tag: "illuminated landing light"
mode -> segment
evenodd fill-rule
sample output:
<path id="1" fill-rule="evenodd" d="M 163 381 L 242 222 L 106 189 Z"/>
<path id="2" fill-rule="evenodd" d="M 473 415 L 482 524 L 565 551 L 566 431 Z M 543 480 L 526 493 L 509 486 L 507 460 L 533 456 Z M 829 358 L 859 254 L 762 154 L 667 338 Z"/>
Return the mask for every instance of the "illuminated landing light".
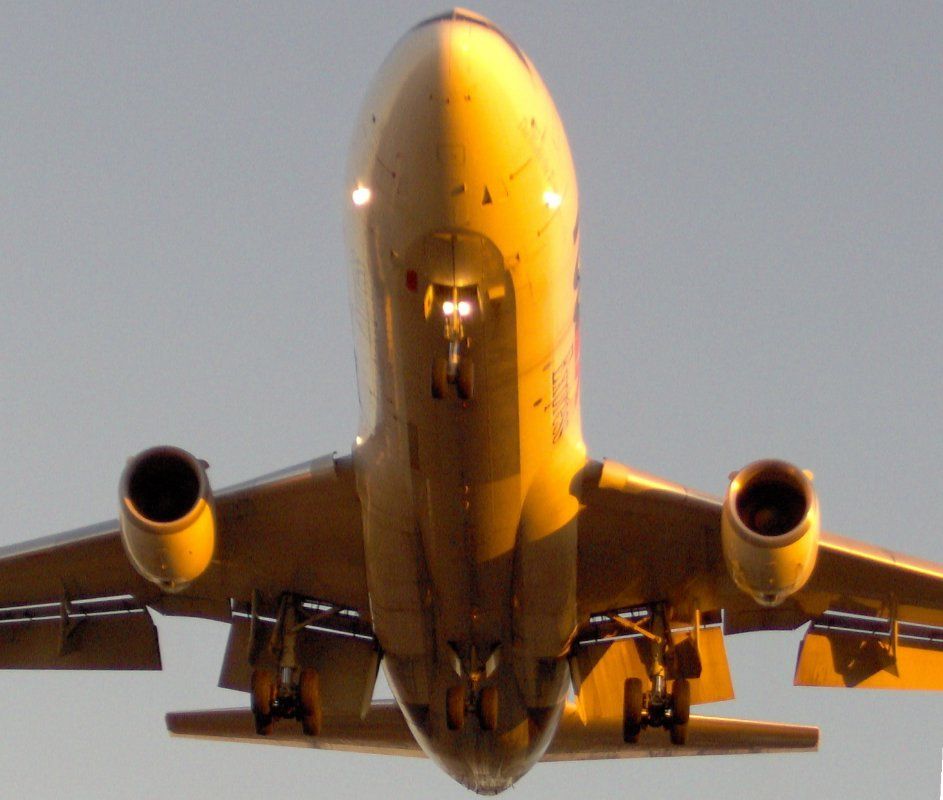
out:
<path id="1" fill-rule="evenodd" d="M 359 184 L 352 192 L 352 200 L 355 206 L 361 207 L 368 203 L 372 197 L 372 193 L 370 189 Z"/>
<path id="2" fill-rule="evenodd" d="M 359 435 L 355 437 L 355 440 L 356 446 L 361 446 L 363 443 L 363 438 Z"/>
<path id="3" fill-rule="evenodd" d="M 543 195 L 543 203 L 549 208 L 553 210 L 559 208 L 562 203 L 562 196 L 558 193 L 551 190 L 546 190 Z"/>
<path id="4" fill-rule="evenodd" d="M 460 317 L 465 317 L 471 314 L 472 310 L 472 306 L 471 303 L 465 300 L 460 300 L 457 304 L 450 300 L 445 300 L 442 305 L 443 315 L 451 317 L 457 310 Z"/>

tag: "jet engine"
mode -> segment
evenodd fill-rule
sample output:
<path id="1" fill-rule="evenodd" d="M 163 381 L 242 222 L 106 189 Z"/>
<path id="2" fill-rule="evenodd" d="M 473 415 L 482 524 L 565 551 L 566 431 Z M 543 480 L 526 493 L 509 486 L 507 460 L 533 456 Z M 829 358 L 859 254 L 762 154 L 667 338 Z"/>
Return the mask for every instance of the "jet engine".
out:
<path id="1" fill-rule="evenodd" d="M 129 461 L 121 477 L 119 490 L 120 524 L 123 542 L 132 565 L 145 578 L 169 592 L 182 590 L 206 570 L 213 555 L 215 542 L 215 514 L 212 494 L 205 471 L 206 464 L 183 450 L 165 446 L 145 450 Z"/>
<path id="2" fill-rule="evenodd" d="M 775 460 L 765 460 L 752 463 L 733 475 L 723 504 L 721 526 L 722 549 L 727 567 L 736 585 L 763 606 L 776 606 L 803 587 L 815 567 L 820 529 L 819 505 L 810 475 L 789 463 Z"/>

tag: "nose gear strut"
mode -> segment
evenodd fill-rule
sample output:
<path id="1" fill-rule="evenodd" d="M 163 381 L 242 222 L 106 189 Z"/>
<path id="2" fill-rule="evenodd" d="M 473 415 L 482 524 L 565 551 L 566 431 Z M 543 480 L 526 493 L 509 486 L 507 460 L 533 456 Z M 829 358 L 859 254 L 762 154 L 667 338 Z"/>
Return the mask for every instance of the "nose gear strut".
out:
<path id="1" fill-rule="evenodd" d="M 437 399 L 445 398 L 450 383 L 455 386 L 458 397 L 463 400 L 471 400 L 474 393 L 474 364 L 469 355 L 470 341 L 464 332 L 463 313 L 469 313 L 471 308 L 469 301 L 459 299 L 458 287 L 452 287 L 452 299 L 444 302 L 442 307 L 445 317 L 444 336 L 448 343 L 447 356 L 436 356 L 433 364 L 432 379 L 432 396 Z"/>

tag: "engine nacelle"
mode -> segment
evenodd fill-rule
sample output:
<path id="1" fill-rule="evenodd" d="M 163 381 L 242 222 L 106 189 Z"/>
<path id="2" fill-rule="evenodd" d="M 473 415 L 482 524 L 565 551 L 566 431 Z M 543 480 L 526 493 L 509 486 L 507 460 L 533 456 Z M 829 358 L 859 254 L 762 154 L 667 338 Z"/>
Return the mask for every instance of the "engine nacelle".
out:
<path id="1" fill-rule="evenodd" d="M 201 575 L 207 568 L 212 558 L 215 544 L 215 513 L 212 495 L 204 464 L 185 451 L 172 447 L 156 447 L 144 451 L 130 460 L 121 477 L 119 490 L 120 522 L 123 542 L 132 565 L 145 578 L 169 592 L 179 591 Z"/>
<path id="2" fill-rule="evenodd" d="M 820 531 L 820 517 L 818 501 L 810 476 L 793 465 L 783 461 L 765 460 L 752 463 L 733 476 L 723 504 L 721 527 L 722 547 L 727 568 L 736 585 L 763 606 L 777 606 L 804 586 L 815 567 Z"/>

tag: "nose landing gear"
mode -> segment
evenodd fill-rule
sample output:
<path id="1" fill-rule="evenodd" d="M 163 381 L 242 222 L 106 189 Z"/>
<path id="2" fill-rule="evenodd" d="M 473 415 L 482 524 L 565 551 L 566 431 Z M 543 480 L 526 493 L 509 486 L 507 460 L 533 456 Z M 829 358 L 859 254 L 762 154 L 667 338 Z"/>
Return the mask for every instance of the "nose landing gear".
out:
<path id="1" fill-rule="evenodd" d="M 464 401 L 471 400 L 474 394 L 474 365 L 469 354 L 470 343 L 464 332 L 463 317 L 472 313 L 473 305 L 471 301 L 458 298 L 458 289 L 452 288 L 452 300 L 446 300 L 442 305 L 445 318 L 444 336 L 448 343 L 447 356 L 438 356 L 433 360 L 432 375 L 432 396 L 437 399 L 443 399 L 447 394 L 450 383 L 455 386 L 457 396 Z"/>

